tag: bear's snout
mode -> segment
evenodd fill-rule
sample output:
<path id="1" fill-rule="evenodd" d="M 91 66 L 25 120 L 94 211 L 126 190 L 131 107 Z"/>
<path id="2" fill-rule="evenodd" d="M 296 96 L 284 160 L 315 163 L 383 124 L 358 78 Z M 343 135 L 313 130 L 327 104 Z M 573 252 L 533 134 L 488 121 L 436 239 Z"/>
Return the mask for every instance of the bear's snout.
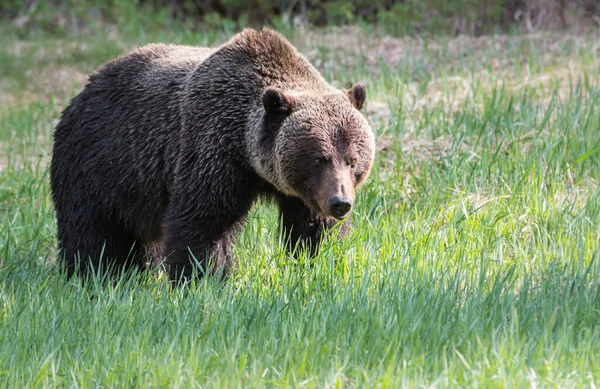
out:
<path id="1" fill-rule="evenodd" d="M 328 201 L 328 205 L 330 209 L 331 215 L 338 219 L 345 217 L 352 208 L 352 202 L 349 196 L 332 196 Z"/>
<path id="2" fill-rule="evenodd" d="M 307 198 L 315 198 L 318 206 L 316 210 L 324 216 L 332 217 L 336 219 L 344 219 L 352 209 L 354 198 L 354 184 L 350 169 L 339 165 L 332 164 L 324 169 L 318 177 L 318 181 L 312 181 L 315 182 L 307 187 L 314 190 Z"/>

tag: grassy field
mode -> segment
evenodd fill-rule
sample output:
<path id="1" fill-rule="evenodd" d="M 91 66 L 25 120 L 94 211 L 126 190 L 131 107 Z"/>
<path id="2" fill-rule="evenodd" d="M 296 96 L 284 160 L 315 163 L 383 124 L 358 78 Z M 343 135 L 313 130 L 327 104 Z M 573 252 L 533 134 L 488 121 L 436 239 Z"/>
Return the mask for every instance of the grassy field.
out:
<path id="1" fill-rule="evenodd" d="M 1 30 L 0 79 L 0 387 L 162 388 L 279 387 L 339 388 L 368 387 L 595 387 L 600 384 L 600 89 L 597 37 L 555 34 L 424 40 L 391 38 L 356 28 L 316 32 L 290 31 L 285 32 L 334 85 L 346 87 L 359 79 L 367 84 L 369 101 L 366 112 L 377 135 L 378 153 L 372 176 L 357 198 L 354 229 L 347 241 L 329 241 L 314 262 L 286 258 L 277 228 L 277 212 L 271 204 L 264 204 L 254 210 L 234 249 L 240 266 L 222 286 L 207 278 L 190 290 L 170 290 L 161 274 L 127 277 L 112 287 L 99 281 L 86 287 L 62 279 L 55 273 L 55 221 L 49 193 L 48 163 L 52 144 L 52 132 L 62 110 L 95 67 L 134 46 L 152 41 L 204 44 L 222 43 L 228 33 L 196 34 L 179 30 L 147 29 L 138 31 L 107 28 L 60 36 L 31 31 L 24 35 L 6 27 Z"/>

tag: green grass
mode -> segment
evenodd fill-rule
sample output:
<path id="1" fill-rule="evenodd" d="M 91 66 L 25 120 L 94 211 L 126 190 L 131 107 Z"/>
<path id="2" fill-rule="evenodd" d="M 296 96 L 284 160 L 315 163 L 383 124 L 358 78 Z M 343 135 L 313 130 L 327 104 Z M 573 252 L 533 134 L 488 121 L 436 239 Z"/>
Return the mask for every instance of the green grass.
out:
<path id="1" fill-rule="evenodd" d="M 131 28 L 126 36 L 104 31 L 81 37 L 57 37 L 34 33 L 18 39 L 28 47 L 26 54 L 7 53 L 0 58 L 2 96 L 0 113 L 0 387 L 317 387 L 594 387 L 600 384 L 600 104 L 599 64 L 594 37 L 491 37 L 489 46 L 479 47 L 485 40 L 396 41 L 406 45 L 402 57 L 390 62 L 325 46 L 298 33 L 291 36 L 304 52 L 320 47 L 311 57 L 326 76 L 344 85 L 360 79 L 368 85 L 370 100 L 390 110 L 369 113 L 380 147 L 372 176 L 357 198 L 353 233 L 344 241 L 329 240 L 313 263 L 286 257 L 278 233 L 275 207 L 265 203 L 253 211 L 234 249 L 240 266 L 223 285 L 207 278 L 189 290 L 170 290 L 163 277 L 130 275 L 111 287 L 100 281 L 86 287 L 60 278 L 55 270 L 55 221 L 50 199 L 47 166 L 53 126 L 76 89 L 61 94 L 38 79 L 59 65 L 85 73 L 131 46 L 151 40 L 209 43 L 222 41 L 226 36 L 205 36 L 159 29 L 132 35 Z M 8 32 L 0 44 L 11 48 L 15 37 Z M 498 58 L 501 68 L 492 70 L 491 58 Z"/>

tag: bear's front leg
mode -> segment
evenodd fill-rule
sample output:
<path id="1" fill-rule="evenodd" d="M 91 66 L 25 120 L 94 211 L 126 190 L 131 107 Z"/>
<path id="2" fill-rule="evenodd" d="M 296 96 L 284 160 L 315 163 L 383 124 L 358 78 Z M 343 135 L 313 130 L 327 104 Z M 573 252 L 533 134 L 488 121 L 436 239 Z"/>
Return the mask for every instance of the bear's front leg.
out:
<path id="1" fill-rule="evenodd" d="M 191 224 L 196 227 L 190 227 L 180 223 L 177 227 L 174 222 L 168 228 L 165 252 L 167 256 L 165 261 L 171 281 L 184 282 L 191 279 L 194 268 L 197 268 L 200 277 L 206 274 L 213 274 L 220 270 L 224 278 L 235 264 L 231 251 L 231 245 L 235 231 L 241 223 L 235 222 L 217 225 L 205 218 L 196 218 L 197 223 Z"/>
<path id="2" fill-rule="evenodd" d="M 188 177 L 182 176 L 168 208 L 165 226 L 166 241 L 165 246 L 166 263 L 171 281 L 185 281 L 190 279 L 195 265 L 200 264 L 198 275 L 213 274 L 220 270 L 224 277 L 235 263 L 231 253 L 231 244 L 235 233 L 241 226 L 257 195 L 256 180 L 247 173 L 241 172 L 230 166 L 216 169 L 213 163 L 212 173 L 188 171 Z M 205 177 L 203 181 L 200 177 Z"/>
<path id="3" fill-rule="evenodd" d="M 320 215 L 305 205 L 303 201 L 294 197 L 284 196 L 279 196 L 278 202 L 280 213 L 281 225 L 286 241 L 286 248 L 289 253 L 298 255 L 297 249 L 307 249 L 311 257 L 317 255 L 319 244 L 325 233 L 340 223 L 338 236 L 341 238 L 348 234 L 351 224 L 350 214 L 342 221 L 329 217 L 325 217 Z"/>

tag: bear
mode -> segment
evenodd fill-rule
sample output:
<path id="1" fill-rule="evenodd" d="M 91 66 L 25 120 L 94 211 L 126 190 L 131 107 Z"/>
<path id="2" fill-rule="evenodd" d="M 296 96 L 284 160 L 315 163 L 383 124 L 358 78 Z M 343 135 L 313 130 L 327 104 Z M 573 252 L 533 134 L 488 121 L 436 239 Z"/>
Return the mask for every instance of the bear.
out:
<path id="1" fill-rule="evenodd" d="M 63 111 L 55 129 L 50 171 L 51 193 L 56 215 L 59 259 L 69 275 L 87 275 L 99 269 L 146 268 L 148 259 L 163 263 L 170 279 L 176 282 L 189 280 L 192 275 L 220 272 L 226 276 L 235 264 L 231 249 L 233 239 L 252 207 L 261 199 L 275 201 L 280 210 L 280 225 L 286 238 L 286 250 L 294 254 L 300 246 L 314 255 L 324 233 L 335 231 L 342 237 L 348 232 L 356 189 L 369 177 L 375 155 L 374 133 L 361 110 L 366 102 L 366 88 L 360 82 L 348 89 L 337 89 L 330 85 L 307 59 L 283 36 L 274 30 L 264 28 L 260 30 L 244 29 L 219 46 L 210 48 L 154 43 L 141 47 L 102 66 L 90 75 L 84 88 Z"/>

